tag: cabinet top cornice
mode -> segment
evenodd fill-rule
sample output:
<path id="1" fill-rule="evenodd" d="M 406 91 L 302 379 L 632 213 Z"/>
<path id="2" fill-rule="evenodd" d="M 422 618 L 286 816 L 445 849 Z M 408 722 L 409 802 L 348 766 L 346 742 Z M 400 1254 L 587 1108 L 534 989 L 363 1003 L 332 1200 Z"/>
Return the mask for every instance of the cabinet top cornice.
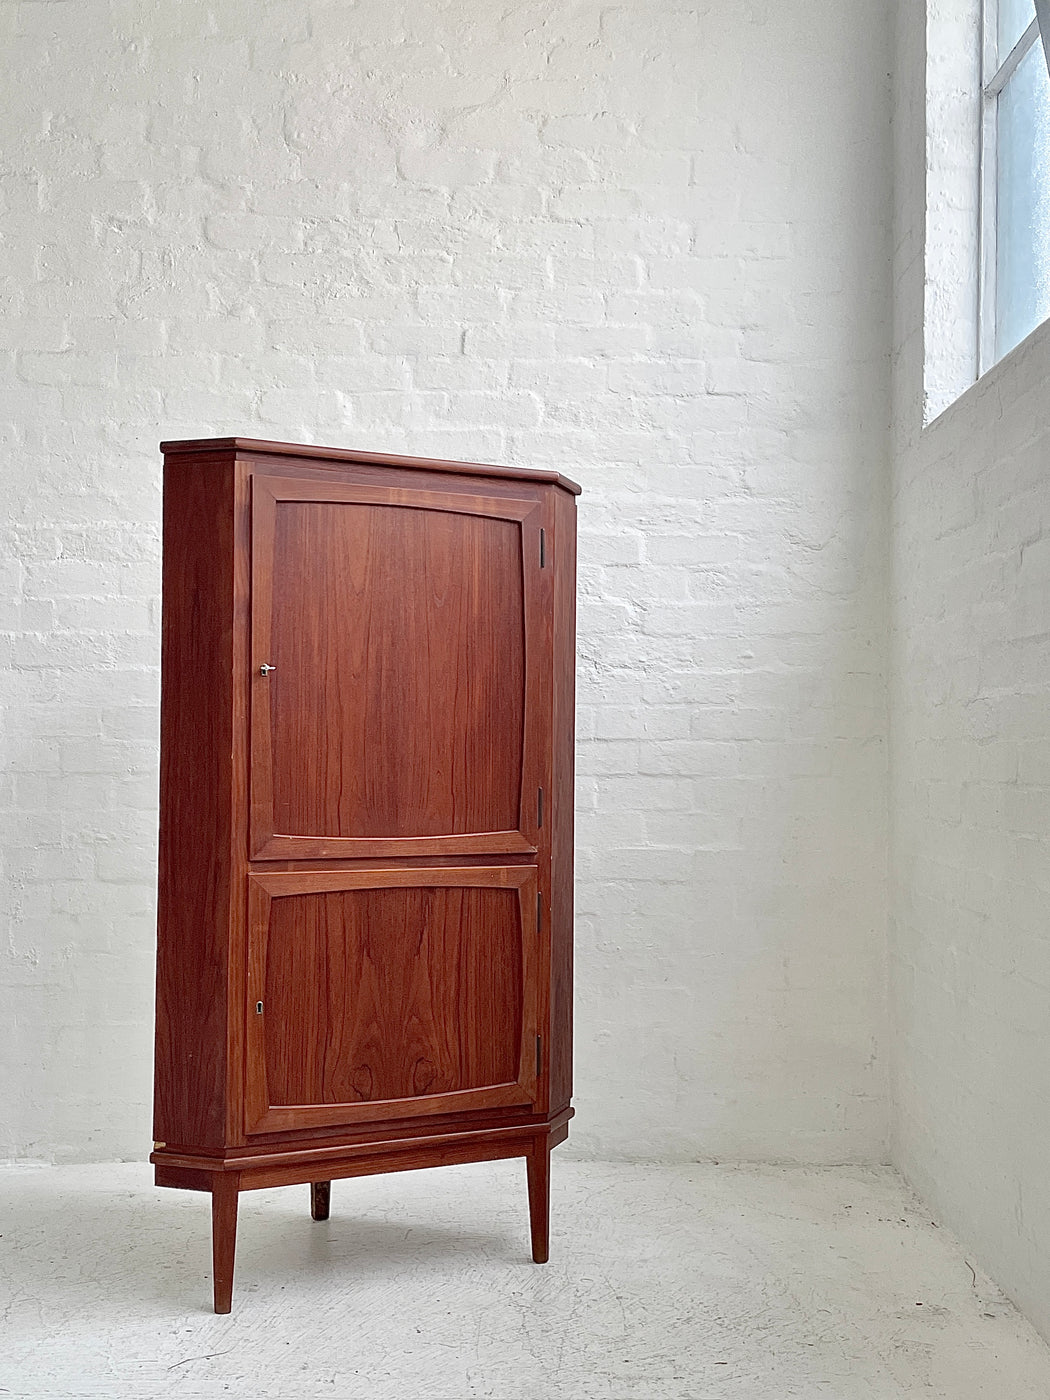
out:
<path id="1" fill-rule="evenodd" d="M 575 495 L 579 495 L 582 487 L 562 474 L 553 471 L 401 455 L 235 437 L 160 442 L 160 449 L 165 455 L 243 452 L 395 467 L 490 476 L 556 484 Z"/>

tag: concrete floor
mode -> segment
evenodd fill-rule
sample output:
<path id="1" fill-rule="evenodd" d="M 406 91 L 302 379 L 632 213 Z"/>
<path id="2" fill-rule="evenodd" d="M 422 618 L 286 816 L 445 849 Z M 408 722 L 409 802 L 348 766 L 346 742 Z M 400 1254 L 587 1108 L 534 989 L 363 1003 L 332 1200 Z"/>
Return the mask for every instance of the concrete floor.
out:
<path id="1" fill-rule="evenodd" d="M 555 1156 L 551 1264 L 537 1267 L 528 1260 L 524 1163 L 505 1162 L 334 1183 L 332 1220 L 312 1223 L 306 1186 L 243 1195 L 234 1312 L 223 1319 L 210 1314 L 207 1198 L 152 1188 L 150 1169 L 138 1164 L 0 1171 L 0 1395 L 55 1398 L 238 1397 L 247 1400 L 367 1397 L 371 1400 L 703 1400 L 911 1400 L 1048 1400 L 1050 1353 L 1023 1319 L 978 1272 L 975 1279 L 953 1237 L 936 1226 L 895 1175 L 885 1170 L 586 1164 Z"/>

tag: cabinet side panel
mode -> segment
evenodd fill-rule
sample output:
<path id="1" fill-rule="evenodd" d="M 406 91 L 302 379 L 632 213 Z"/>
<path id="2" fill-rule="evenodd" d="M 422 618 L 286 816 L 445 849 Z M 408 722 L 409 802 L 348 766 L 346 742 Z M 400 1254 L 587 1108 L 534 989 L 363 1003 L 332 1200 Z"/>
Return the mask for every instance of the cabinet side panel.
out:
<path id="1" fill-rule="evenodd" d="M 233 461 L 181 456 L 166 460 L 164 476 L 160 811 L 154 1136 L 162 1142 L 200 1148 L 221 1146 L 224 1140 L 227 1051 L 227 988 L 231 875 L 233 708 L 232 682 L 233 516 Z"/>
<path id="2" fill-rule="evenodd" d="M 550 1109 L 553 1114 L 570 1102 L 572 1091 L 574 834 L 575 683 L 576 549 L 576 503 L 572 494 L 555 489 L 554 590 L 553 791 L 552 795 L 551 1004 Z"/>

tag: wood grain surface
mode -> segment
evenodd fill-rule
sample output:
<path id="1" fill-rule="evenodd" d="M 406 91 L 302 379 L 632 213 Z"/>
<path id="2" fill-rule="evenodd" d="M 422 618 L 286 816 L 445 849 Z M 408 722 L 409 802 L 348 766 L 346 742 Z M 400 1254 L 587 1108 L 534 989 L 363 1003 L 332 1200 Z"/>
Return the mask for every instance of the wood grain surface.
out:
<path id="1" fill-rule="evenodd" d="M 161 451 L 169 458 L 185 453 L 210 453 L 224 457 L 249 453 L 283 458 L 304 459 L 313 466 L 327 462 L 407 468 L 434 473 L 484 476 L 490 479 L 513 479 L 556 484 L 576 496 L 582 491 L 579 485 L 560 473 L 542 469 L 522 468 L 350 449 L 335 448 L 238 437 L 215 439 L 167 441 L 160 444 Z"/>
<path id="2" fill-rule="evenodd" d="M 553 785 L 549 836 L 551 865 L 550 996 L 550 1025 L 549 1110 L 554 1114 L 570 1102 L 572 1094 L 574 943 L 574 779 L 576 596 L 576 504 L 572 496 L 557 492 L 554 501 L 555 522 L 552 563 L 555 586 L 553 610 L 552 780 Z"/>
<path id="3" fill-rule="evenodd" d="M 409 1098 L 514 1082 L 518 1077 L 522 1005 L 522 947 L 517 891 L 460 887 L 356 890 L 304 896 L 274 902 L 268 936 L 265 981 L 266 1068 L 272 1103 L 282 1105 L 332 1103 Z"/>
<path id="4" fill-rule="evenodd" d="M 269 681 L 274 781 L 274 826 L 281 833 L 371 837 L 426 836 L 516 830 L 520 809 L 525 667 L 520 526 L 514 522 L 467 515 L 379 506 L 282 502 L 277 514 L 272 583 L 281 605 L 274 610 L 269 651 L 277 670 Z"/>
<path id="5" fill-rule="evenodd" d="M 229 1309 L 239 1190 L 309 1181 L 317 1219 L 328 1209 L 323 1184 L 335 1177 L 526 1154 L 529 1158 L 535 1258 L 545 1256 L 549 1149 L 566 1135 L 571 1090 L 573 713 L 575 510 L 571 483 L 549 474 L 231 439 L 169 445 L 165 468 L 164 611 L 155 1148 L 157 1183 L 212 1191 L 216 1308 Z"/>
<path id="6" fill-rule="evenodd" d="M 233 463 L 220 470 L 209 458 L 182 456 L 166 467 L 164 485 L 161 669 L 161 736 L 155 1056 L 154 1139 L 210 1147 L 226 1141 L 227 1031 L 230 1019 L 227 987 L 232 909 L 244 900 L 230 858 L 237 803 L 231 755 L 235 745 L 234 679 L 230 658 L 235 560 Z"/>
<path id="7" fill-rule="evenodd" d="M 258 875 L 250 877 L 249 976 L 247 1024 L 248 1132 L 271 1131 L 276 1127 L 361 1122 L 407 1114 L 533 1102 L 538 1092 L 534 1045 L 547 1006 L 536 922 L 536 869 L 511 866 Z"/>
<path id="8" fill-rule="evenodd" d="M 525 723 L 526 699 L 550 672 L 540 609 L 545 595 L 535 579 L 541 512 L 537 501 L 256 476 L 253 481 L 252 841 L 255 858 L 534 850 L 537 820 L 534 791 L 543 757 L 543 731 Z"/>

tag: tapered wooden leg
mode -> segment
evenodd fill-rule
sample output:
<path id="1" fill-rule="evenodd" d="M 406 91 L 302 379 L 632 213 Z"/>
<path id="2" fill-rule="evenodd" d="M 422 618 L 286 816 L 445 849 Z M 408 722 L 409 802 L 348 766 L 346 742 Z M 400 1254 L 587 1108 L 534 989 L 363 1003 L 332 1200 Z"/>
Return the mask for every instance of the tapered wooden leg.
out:
<path id="1" fill-rule="evenodd" d="M 547 1263 L 549 1255 L 550 1144 L 544 1140 L 528 1152 L 527 1161 L 528 1187 L 533 1261 L 537 1263 Z"/>
<path id="2" fill-rule="evenodd" d="M 212 1180 L 212 1236 L 214 1311 L 218 1314 L 227 1314 L 231 1312 L 236 1238 L 238 1201 L 240 1173 L 235 1172 L 213 1174 Z"/>
<path id="3" fill-rule="evenodd" d="M 329 1219 L 330 1211 L 330 1203 L 331 1181 L 320 1181 L 311 1183 L 311 1210 L 312 1218 L 316 1221 L 324 1221 Z"/>

